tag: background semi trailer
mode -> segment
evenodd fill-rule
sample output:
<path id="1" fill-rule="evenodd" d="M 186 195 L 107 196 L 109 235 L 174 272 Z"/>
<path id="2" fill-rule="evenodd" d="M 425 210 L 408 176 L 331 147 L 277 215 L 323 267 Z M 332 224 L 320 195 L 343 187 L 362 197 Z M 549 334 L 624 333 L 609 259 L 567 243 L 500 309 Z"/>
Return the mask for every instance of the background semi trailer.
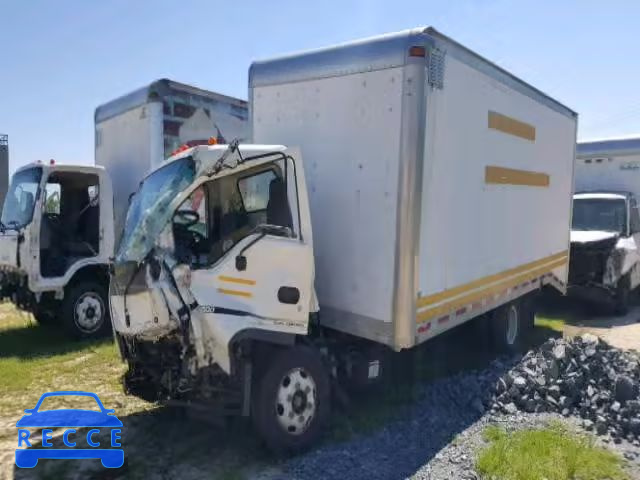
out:
<path id="1" fill-rule="evenodd" d="M 307 447 L 319 433 L 329 413 L 332 390 L 367 384 L 386 376 L 388 352 L 411 348 L 467 320 L 478 318 L 500 348 L 515 349 L 534 320 L 528 294 L 550 284 L 563 292 L 566 286 L 576 125 L 576 113 L 431 28 L 413 30 L 252 64 L 249 91 L 253 145 L 201 146 L 180 153 L 147 177 L 132 200 L 115 264 L 110 297 L 116 338 L 129 368 L 124 380 L 129 393 L 151 400 L 204 404 L 251 416 L 258 431 L 274 449 L 295 449 Z"/>
<path id="2" fill-rule="evenodd" d="M 19 307 L 32 312 L 40 322 L 61 321 L 71 334 L 81 337 L 97 336 L 110 332 L 110 326 L 107 294 L 109 282 L 108 268 L 121 227 L 119 223 L 125 215 L 129 198 L 147 172 L 160 164 L 181 143 L 206 143 L 211 136 L 223 142 L 227 138 L 244 138 L 247 128 L 247 102 L 168 80 L 160 80 L 130 94 L 98 107 L 95 112 L 95 166 L 59 165 L 52 162 L 27 165 L 16 171 L 3 208 L 0 229 L 0 268 L 2 272 L 2 294 L 12 299 Z"/>
<path id="3" fill-rule="evenodd" d="M 571 294 L 613 306 L 616 313 L 626 313 L 629 305 L 630 293 L 640 285 L 640 217 L 637 200 L 640 196 L 640 138 L 623 139 L 586 142 L 577 144 L 575 176 L 575 190 L 571 238 L 571 257 L 569 277 Z"/>
<path id="4" fill-rule="evenodd" d="M 248 110 L 246 101 L 212 92 L 166 79 L 161 79 L 147 86 L 98 107 L 95 112 L 95 164 L 106 168 L 114 180 L 115 223 L 116 241 L 121 231 L 129 199 L 143 177 L 167 158 L 180 146 L 206 143 L 212 136 L 220 143 L 226 143 L 235 139 L 244 140 L 248 137 Z"/>

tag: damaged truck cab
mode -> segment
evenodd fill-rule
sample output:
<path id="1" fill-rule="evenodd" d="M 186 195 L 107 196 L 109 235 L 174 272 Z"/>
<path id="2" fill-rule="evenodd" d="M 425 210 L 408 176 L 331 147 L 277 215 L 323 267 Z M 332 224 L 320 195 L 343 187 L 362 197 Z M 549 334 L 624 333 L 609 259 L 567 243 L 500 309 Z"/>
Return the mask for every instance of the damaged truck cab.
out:
<path id="1" fill-rule="evenodd" d="M 247 410 L 248 403 L 232 405 L 233 392 L 242 392 L 242 380 L 250 363 L 243 361 L 252 339 L 260 340 L 262 345 L 277 344 L 293 345 L 295 335 L 307 335 L 310 313 L 318 310 L 314 289 L 314 270 L 311 225 L 303 170 L 298 153 L 284 146 L 196 146 L 171 158 L 148 176 L 132 199 L 115 262 L 111 288 L 112 321 L 122 356 L 130 364 L 124 385 L 131 392 L 150 400 L 166 399 L 224 403 L 227 409 Z M 301 395 L 300 402 L 312 406 L 313 389 Z M 313 415 L 313 410 L 306 408 L 307 415 Z"/>
<path id="2" fill-rule="evenodd" d="M 576 150 L 575 183 L 571 236 L 571 248 L 569 278 L 569 292 L 576 296 L 612 306 L 615 313 L 622 314 L 627 313 L 631 293 L 640 285 L 640 217 L 638 207 L 638 197 L 640 193 L 640 139 L 630 138 L 579 143 Z"/>
<path id="3" fill-rule="evenodd" d="M 40 322 L 49 322 L 57 312 L 61 310 L 65 328 L 78 336 L 90 336 L 109 331 L 107 295 L 109 258 L 113 251 L 112 202 L 100 202 L 101 198 L 112 198 L 112 186 L 108 175 L 102 167 L 57 165 L 36 163 L 18 169 L 14 175 L 3 206 L 0 228 L 0 279 L 3 297 L 8 297 L 19 307 L 33 313 Z"/>
<path id="4" fill-rule="evenodd" d="M 631 192 L 589 192 L 574 194 L 571 239 L 570 271 L 569 278 L 571 292 L 576 295 L 612 304 L 616 313 L 623 314 L 628 310 L 630 293 L 640 285 L 640 219 L 637 201 Z"/>

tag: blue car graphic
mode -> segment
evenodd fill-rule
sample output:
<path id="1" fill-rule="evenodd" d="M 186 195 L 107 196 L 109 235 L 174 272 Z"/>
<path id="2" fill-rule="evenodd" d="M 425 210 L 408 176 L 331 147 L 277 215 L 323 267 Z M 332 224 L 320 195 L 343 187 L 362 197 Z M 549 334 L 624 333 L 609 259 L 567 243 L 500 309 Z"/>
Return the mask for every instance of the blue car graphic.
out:
<path id="1" fill-rule="evenodd" d="M 43 394 L 33 409 L 25 409 L 26 414 L 16 424 L 17 428 L 30 427 L 47 428 L 62 427 L 69 428 L 68 432 L 75 432 L 74 428 L 97 427 L 117 428 L 123 426 L 122 422 L 114 415 L 114 410 L 105 408 L 99 398 L 95 393 L 79 391 L 58 391 Z M 111 468 L 120 468 L 124 462 L 124 453 L 122 449 L 88 448 L 84 449 L 68 448 L 61 449 L 47 448 L 16 449 L 16 466 L 23 468 L 32 468 L 36 466 L 39 459 L 100 459 L 104 467 Z M 77 409 L 62 409 L 38 411 L 44 399 L 54 396 L 78 396 L 93 397 L 101 411 Z M 91 435 L 92 429 L 87 436 L 87 442 L 92 444 Z M 112 446 L 114 446 L 114 433 L 112 429 Z M 67 435 L 65 431 L 65 445 L 69 445 L 67 441 Z M 28 437 L 23 439 L 30 446 Z"/>

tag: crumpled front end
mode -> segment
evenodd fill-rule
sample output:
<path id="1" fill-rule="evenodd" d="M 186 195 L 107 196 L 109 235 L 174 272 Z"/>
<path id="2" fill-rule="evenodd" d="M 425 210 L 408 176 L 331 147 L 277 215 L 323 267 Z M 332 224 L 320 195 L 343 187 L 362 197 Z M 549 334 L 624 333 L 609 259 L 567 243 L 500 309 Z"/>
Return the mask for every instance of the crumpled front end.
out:
<path id="1" fill-rule="evenodd" d="M 613 295 L 620 279 L 630 272 L 639 259 L 633 240 L 611 232 L 572 232 L 569 278 L 569 285 L 575 294 L 583 292 L 587 295 L 602 295 L 606 297 Z"/>
<path id="2" fill-rule="evenodd" d="M 110 301 L 113 326 L 122 357 L 129 365 L 129 370 L 125 376 L 125 388 L 131 393 L 150 401 L 154 401 L 173 396 L 182 377 L 188 377 L 189 349 L 188 320 L 181 326 L 179 319 L 172 314 L 177 305 L 170 308 L 171 301 L 158 283 L 162 282 L 167 283 L 166 275 L 157 259 L 151 258 L 140 264 L 133 262 L 115 264 L 110 289 Z"/>
<path id="3" fill-rule="evenodd" d="M 147 258 L 141 265 L 131 262 L 116 265 L 112 276 L 110 296 L 112 321 L 121 356 L 128 364 L 129 368 L 124 377 L 125 391 L 148 401 L 174 402 L 211 401 L 222 396 L 228 401 L 230 391 L 234 395 L 238 390 L 229 376 L 208 353 L 202 343 L 203 339 L 200 314 L 197 303 L 183 283 L 184 265 L 176 264 L 174 258 L 166 252 L 157 252 Z"/>
<path id="4" fill-rule="evenodd" d="M 33 260 L 28 257 L 25 238 L 25 233 L 14 230 L 6 230 L 0 233 L 0 298 L 9 298 L 17 307 L 31 312 L 37 303 L 36 297 L 29 287 L 29 276 L 33 269 L 34 265 L 28 262 Z"/>
<path id="5" fill-rule="evenodd" d="M 583 239 L 572 233 L 572 237 L 570 257 L 569 284 L 573 286 L 578 285 L 585 286 L 591 284 L 604 284 L 605 274 L 607 278 L 613 277 L 613 268 L 618 262 L 608 261 L 614 252 L 618 237 L 614 235 L 593 239 Z M 613 257 L 618 258 L 617 254 Z"/>

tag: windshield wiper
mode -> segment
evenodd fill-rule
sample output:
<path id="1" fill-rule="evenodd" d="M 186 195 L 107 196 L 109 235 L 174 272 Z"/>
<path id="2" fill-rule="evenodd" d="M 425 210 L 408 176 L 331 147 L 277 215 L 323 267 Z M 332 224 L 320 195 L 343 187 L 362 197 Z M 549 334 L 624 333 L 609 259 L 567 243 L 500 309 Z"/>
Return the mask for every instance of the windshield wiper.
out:
<path id="1" fill-rule="evenodd" d="M 224 168 L 233 168 L 245 162 L 240 152 L 239 147 L 239 140 L 234 138 L 229 144 L 227 149 L 223 153 L 213 166 L 211 170 L 206 175 L 210 177 L 220 172 Z M 236 152 L 238 153 L 239 159 L 235 165 L 225 165 L 225 162 L 228 156 Z"/>

